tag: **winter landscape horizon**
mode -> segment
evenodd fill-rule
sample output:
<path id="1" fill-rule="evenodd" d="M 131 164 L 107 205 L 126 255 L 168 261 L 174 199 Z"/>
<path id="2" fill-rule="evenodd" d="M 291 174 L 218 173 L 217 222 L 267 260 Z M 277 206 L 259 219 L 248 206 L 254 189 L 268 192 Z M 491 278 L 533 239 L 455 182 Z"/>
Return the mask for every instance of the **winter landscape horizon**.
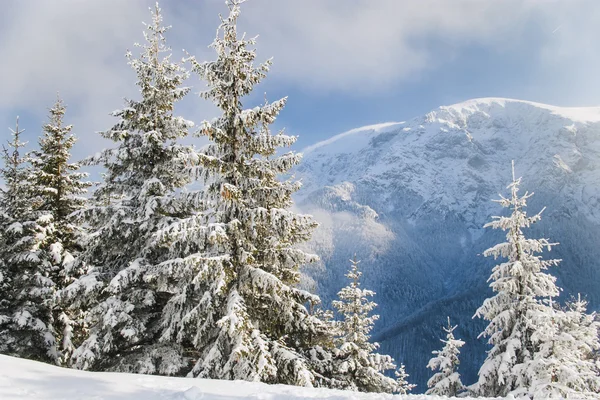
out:
<path id="1" fill-rule="evenodd" d="M 0 164 L 0 399 L 9 399 L 365 399 L 600 399 L 600 86 L 600 58 L 592 40 L 599 35 L 600 3 L 593 1 L 426 1 L 214 0 L 174 3 L 149 1 L 8 0 L 0 17 L 0 48 L 9 62 L 0 78 L 0 121 L 11 127 L 3 133 Z"/>

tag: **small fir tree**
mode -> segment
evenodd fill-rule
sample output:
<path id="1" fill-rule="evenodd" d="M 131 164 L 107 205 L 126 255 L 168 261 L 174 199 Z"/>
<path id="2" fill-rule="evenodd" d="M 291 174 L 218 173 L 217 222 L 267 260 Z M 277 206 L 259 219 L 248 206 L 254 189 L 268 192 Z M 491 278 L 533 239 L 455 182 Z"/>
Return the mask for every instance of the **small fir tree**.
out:
<path id="1" fill-rule="evenodd" d="M 236 379 L 307 386 L 328 384 L 328 377 L 319 369 L 329 350 L 322 347 L 330 337 L 326 324 L 316 315 L 308 312 L 307 305 L 319 304 L 319 297 L 297 288 L 300 266 L 317 258 L 296 248 L 297 243 L 307 241 L 316 225 L 310 216 L 296 214 L 290 210 L 293 193 L 300 188 L 299 182 L 279 178 L 300 162 L 300 155 L 293 152 L 278 154 L 278 148 L 291 146 L 297 138 L 280 133 L 272 135 L 269 128 L 285 104 L 286 98 L 244 111 L 242 101 L 267 74 L 271 61 L 255 66 L 254 40 L 238 35 L 236 26 L 242 0 L 226 1 L 230 14 L 223 18 L 212 47 L 218 53 L 215 61 L 199 63 L 192 59 L 193 69 L 208 83 L 208 90 L 201 96 L 213 101 L 223 114 L 210 122 L 204 121 L 198 133 L 211 141 L 199 159 L 205 186 L 205 201 L 209 205 L 208 220 L 204 228 L 195 232 L 206 246 L 202 252 L 181 260 L 177 264 L 189 264 L 195 272 L 186 277 L 186 283 L 194 285 L 200 300 L 193 309 L 186 313 L 181 329 L 185 330 L 198 357 L 190 375 L 203 378 Z M 185 232 L 176 233 L 173 238 L 176 243 Z"/>
<path id="2" fill-rule="evenodd" d="M 544 260 L 536 254 L 555 245 L 546 239 L 527 239 L 521 231 L 541 219 L 541 212 L 531 217 L 527 216 L 525 210 L 527 200 L 532 194 L 518 195 L 521 179 L 515 179 L 513 162 L 513 181 L 508 187 L 511 192 L 510 198 L 501 197 L 498 202 L 504 207 L 510 208 L 512 212 L 510 217 L 498 217 L 484 226 L 506 231 L 506 242 L 497 245 L 485 251 L 484 256 L 502 257 L 508 260 L 495 266 L 489 279 L 495 295 L 485 300 L 475 315 L 489 321 L 488 326 L 480 336 L 487 336 L 492 347 L 479 371 L 479 379 L 473 388 L 479 395 L 491 397 L 521 394 L 528 391 L 533 385 L 531 371 L 528 367 L 533 360 L 538 357 L 543 338 L 533 334 L 549 327 L 552 310 L 548 305 L 543 303 L 541 299 L 558 296 L 559 291 L 555 284 L 555 278 L 545 272 L 547 268 L 558 264 L 560 260 Z"/>
<path id="3" fill-rule="evenodd" d="M 165 260 L 167 249 L 163 246 L 153 246 L 156 235 L 179 218 L 188 214 L 193 205 L 178 200 L 175 194 L 190 182 L 190 175 L 183 170 L 197 158 L 192 147 L 178 144 L 177 140 L 186 136 L 193 123 L 174 115 L 174 105 L 190 91 L 182 85 L 188 75 L 181 63 L 172 62 L 169 48 L 165 44 L 165 34 L 168 28 L 163 26 L 160 8 L 156 5 L 153 11 L 151 24 L 146 24 L 145 41 L 139 59 L 127 52 L 129 64 L 137 75 L 141 99 L 127 101 L 126 107 L 113 113 L 120 121 L 102 136 L 119 144 L 116 148 L 103 151 L 88 161 L 92 164 L 100 164 L 105 168 L 104 181 L 94 194 L 94 205 L 80 214 L 91 227 L 91 239 L 84 254 L 84 259 L 96 267 L 65 290 L 71 297 L 84 296 L 91 301 L 88 321 L 90 328 L 89 336 L 74 353 L 75 366 L 79 368 L 158 374 L 178 374 L 187 366 L 183 351 L 178 344 L 159 340 L 161 333 L 161 315 L 172 293 L 159 287 L 148 274 L 154 266 Z"/>
<path id="4" fill-rule="evenodd" d="M 71 133 L 72 125 L 63 125 L 63 119 L 66 109 L 61 99 L 57 98 L 56 102 L 50 110 L 50 121 L 43 126 L 44 135 L 39 140 L 40 150 L 31 153 L 32 170 L 30 179 L 34 189 L 34 203 L 37 211 L 52 215 L 52 230 L 48 236 L 46 252 L 50 255 L 49 275 L 55 285 L 56 295 L 53 301 L 53 317 L 55 324 L 61 364 L 67 363 L 74 348 L 84 337 L 83 311 L 76 306 L 60 300 L 60 292 L 85 272 L 85 265 L 76 260 L 82 249 L 81 245 L 84 238 L 84 231 L 74 220 L 72 214 L 85 207 L 86 199 L 82 196 L 92 184 L 83 180 L 88 174 L 79 172 L 80 166 L 76 163 L 70 163 L 70 151 L 76 140 L 75 136 Z"/>
<path id="5" fill-rule="evenodd" d="M 20 357 L 58 364 L 60 357 L 56 344 L 56 334 L 52 312 L 55 283 L 52 279 L 51 262 L 52 254 L 48 253 L 49 239 L 53 231 L 53 220 L 52 215 L 39 210 L 35 201 L 36 191 L 31 182 L 31 172 L 27 164 L 28 158 L 21 155 L 20 149 L 26 145 L 19 139 L 22 132 L 18 127 L 18 118 L 16 128 L 12 133 L 13 139 L 3 153 L 4 166 L 0 171 L 5 184 L 0 200 L 2 214 L 0 230 L 1 234 L 0 251 L 0 285 L 2 292 L 0 299 L 0 352 Z"/>
<path id="6" fill-rule="evenodd" d="M 405 370 L 405 366 L 401 363 L 395 372 L 394 375 L 396 379 L 396 387 L 397 393 L 401 395 L 405 395 L 409 393 L 413 389 L 417 386 L 416 385 L 409 383 L 408 379 L 409 375 Z"/>
<path id="7" fill-rule="evenodd" d="M 342 317 L 338 327 L 340 335 L 337 339 L 339 351 L 336 357 L 338 361 L 337 373 L 340 375 L 338 379 L 346 389 L 368 392 L 406 393 L 414 387 L 406 382 L 407 375 L 402 364 L 396 373 L 397 379 L 393 379 L 383 374 L 387 371 L 395 370 L 396 366 L 393 359 L 387 355 L 382 355 L 375 352 L 379 347 L 379 343 L 370 343 L 370 333 L 376 320 L 380 317 L 370 314 L 378 304 L 368 299 L 376 293 L 370 290 L 360 288 L 360 278 L 362 274 L 358 267 L 359 261 L 354 257 L 351 261 L 351 268 L 346 275 L 351 283 L 338 292 L 338 299 L 332 303 L 334 307 Z"/>
<path id="8" fill-rule="evenodd" d="M 460 363 L 459 359 L 460 349 L 464 345 L 464 341 L 455 338 L 453 333 L 457 326 L 452 326 L 448 316 L 448 325 L 442 329 L 446 332 L 446 339 L 439 340 L 445 345 L 441 351 L 433 351 L 434 356 L 429 362 L 427 367 L 434 371 L 439 370 L 428 381 L 428 389 L 426 394 L 430 395 L 447 396 L 451 397 L 455 396 L 464 389 L 460 376 L 457 370 Z"/>

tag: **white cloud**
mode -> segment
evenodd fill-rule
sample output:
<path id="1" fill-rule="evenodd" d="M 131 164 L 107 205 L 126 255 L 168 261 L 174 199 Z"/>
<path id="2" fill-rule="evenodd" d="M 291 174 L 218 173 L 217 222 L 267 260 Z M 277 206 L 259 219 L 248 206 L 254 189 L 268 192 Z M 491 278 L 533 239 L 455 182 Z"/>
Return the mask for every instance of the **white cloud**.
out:
<path id="1" fill-rule="evenodd" d="M 1 120 L 13 121 L 16 112 L 25 112 L 36 119 L 43 119 L 59 91 L 68 106 L 67 122 L 75 124 L 75 131 L 80 139 L 76 147 L 75 156 L 82 157 L 108 144 L 96 132 L 110 127 L 115 119 L 108 114 L 123 105 L 123 97 L 136 97 L 135 75 L 126 62 L 125 54 L 127 49 L 133 49 L 134 43 L 143 41 L 143 21 L 149 21 L 151 1 L 117 0 L 54 0 L 50 1 L 14 0 L 3 6 L 0 28 L 0 52 L 3 56 L 3 72 L 0 76 L 0 108 Z M 40 129 L 22 118 L 22 123 L 28 126 L 28 138 L 33 141 Z M 173 45 L 176 58 L 183 55 L 176 36 Z M 181 107 L 188 115 L 196 112 L 194 105 L 188 104 Z M 208 110 L 201 100 L 194 99 L 195 103 Z M 177 25 L 176 21 L 166 20 L 167 24 Z"/>
<path id="2" fill-rule="evenodd" d="M 600 101 L 599 97 L 600 91 L 600 52 L 597 47 L 600 36 L 600 1 L 582 1 L 573 2 L 557 2 L 550 8 L 543 9 L 540 24 L 544 30 L 548 33 L 540 48 L 536 58 L 539 64 L 540 80 L 546 84 L 532 88 L 532 92 L 539 91 L 550 99 L 554 104 L 567 106 L 584 105 L 598 105 Z"/>
<path id="3" fill-rule="evenodd" d="M 270 79 L 319 92 L 333 90 L 354 93 L 383 91 L 392 84 L 417 78 L 421 72 L 437 68 L 467 45 L 472 44 L 505 50 L 518 40 L 528 40 L 523 35 L 529 23 L 553 23 L 555 17 L 594 7 L 595 2 L 557 2 L 526 0 L 429 0 L 415 1 L 393 0 L 288 0 L 284 1 L 250 0 L 242 6 L 241 29 L 252 35 L 259 34 L 260 58 L 275 57 L 275 65 Z M 150 1 L 94 0 L 55 0 L 51 1 L 12 0 L 3 14 L 0 41 L 6 72 L 0 76 L 0 107 L 46 107 L 57 89 L 79 106 L 81 102 L 109 111 L 106 107 L 134 91 L 132 76 L 124 62 L 123 53 L 137 40 L 141 40 L 141 21 L 147 20 Z M 185 47 L 201 59 L 213 56 L 208 47 L 218 23 L 217 12 L 227 12 L 222 0 L 211 0 L 202 2 L 165 2 L 166 22 L 174 26 L 170 39 L 176 54 Z M 549 32 L 548 42 L 552 44 L 560 37 L 565 43 L 559 46 L 549 45 L 539 49 L 564 60 L 568 57 L 568 49 L 581 38 L 581 31 L 589 32 L 589 41 L 599 29 L 590 17 L 583 21 L 572 21 L 553 34 Z"/>
<path id="4" fill-rule="evenodd" d="M 260 46 L 264 48 L 263 53 L 275 55 L 274 76 L 284 80 L 291 80 L 321 91 L 331 89 L 357 93 L 383 91 L 391 84 L 417 77 L 420 72 L 440 66 L 466 44 L 478 44 L 501 48 L 508 45 L 522 33 L 524 22 L 536 8 L 528 1 L 508 0 L 504 1 L 440 0 L 407 1 L 391 0 L 333 0 L 325 1 L 319 0 L 287 1 L 251 0 L 246 6 L 243 16 L 248 31 L 260 33 Z"/>
<path id="5" fill-rule="evenodd" d="M 0 76 L 0 86 L 4 95 L 0 98 L 0 107 L 26 107 L 49 103 L 58 89 L 73 101 L 94 101 L 94 97 L 121 96 L 131 92 L 131 85 L 124 59 L 125 50 L 132 45 L 134 40 L 140 37 L 141 21 L 147 17 L 146 8 L 139 2 L 126 2 L 115 0 L 91 1 L 61 0 L 46 2 L 26 0 L 12 3 L 11 14 L 5 14 L 6 23 L 2 28 L 0 50 L 5 56 L 3 61 L 5 73 Z"/>
<path id="6" fill-rule="evenodd" d="M 438 69 L 470 45 L 482 46 L 489 50 L 510 53 L 516 41 L 527 41 L 526 31 L 537 24 L 547 31 L 535 53 L 527 56 L 538 64 L 542 75 L 547 64 L 554 71 L 547 79 L 566 78 L 561 90 L 574 96 L 573 84 L 581 89 L 593 81 L 591 87 L 600 89 L 597 71 L 600 65 L 594 42 L 599 35 L 600 1 L 562 2 L 526 0 L 326 0 L 251 0 L 243 5 L 240 29 L 251 35 L 259 34 L 259 60 L 274 56 L 274 67 L 267 85 L 288 85 L 316 94 L 332 91 L 356 95 L 384 93 L 393 85 L 418 79 L 423 72 Z M 12 115 L 21 108 L 42 118 L 58 90 L 70 107 L 69 116 L 82 140 L 80 147 L 93 150 L 100 145 L 99 137 L 92 132 L 108 128 L 113 120 L 107 114 L 122 105 L 122 97 L 135 96 L 135 78 L 126 63 L 123 53 L 135 43 L 142 40 L 142 22 L 149 19 L 150 0 L 7 0 L 0 15 L 0 53 L 3 57 L 0 79 L 0 120 L 12 120 Z M 207 0 L 200 2 L 163 2 L 166 23 L 174 26 L 168 37 L 176 57 L 182 56 L 181 49 L 185 48 L 200 59 L 213 59 L 214 53 L 206 47 L 212 41 L 218 22 L 217 14 L 227 12 L 222 0 Z M 181 107 L 185 116 L 197 121 L 214 115 L 214 108 L 191 95 Z M 540 87 L 532 87 L 533 99 L 539 100 Z M 189 84 L 201 86 L 195 76 Z"/>
<path id="7" fill-rule="evenodd" d="M 125 2 L 116 0 L 90 1 L 63 0 L 41 1 L 21 0 L 9 3 L 8 12 L 3 13 L 5 20 L 0 32 L 0 54 L 4 54 L 3 67 L 4 73 L 0 75 L 0 107 L 5 114 L 24 111 L 33 116 L 43 118 L 59 91 L 69 107 L 68 121 L 74 123 L 81 143 L 93 146 L 101 139 L 92 132 L 105 128 L 111 119 L 107 114 L 121 104 L 121 98 L 132 94 L 135 89 L 134 82 L 125 62 L 124 53 L 139 36 L 146 9 L 138 2 Z M 28 128 L 27 135 L 33 140 L 40 128 L 31 126 L 31 121 L 21 120 Z"/>

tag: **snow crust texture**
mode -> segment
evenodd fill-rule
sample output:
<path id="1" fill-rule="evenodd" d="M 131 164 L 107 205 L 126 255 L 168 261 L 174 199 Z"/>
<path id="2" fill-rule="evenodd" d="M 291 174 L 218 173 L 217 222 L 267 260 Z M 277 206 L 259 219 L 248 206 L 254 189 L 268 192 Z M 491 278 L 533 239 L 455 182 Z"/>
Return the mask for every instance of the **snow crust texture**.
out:
<path id="1" fill-rule="evenodd" d="M 378 400 L 395 399 L 428 400 L 444 399 L 444 397 L 417 395 L 404 396 L 381 394 L 370 394 L 324 389 L 311 389 L 282 385 L 274 385 L 237 381 L 224 381 L 190 378 L 176 378 L 116 373 L 85 372 L 77 370 L 60 368 L 37 362 L 0 355 L 0 399 L 5 400 L 130 400 L 240 400 L 244 399 L 263 400 L 290 400 L 313 399 L 338 400 Z"/>

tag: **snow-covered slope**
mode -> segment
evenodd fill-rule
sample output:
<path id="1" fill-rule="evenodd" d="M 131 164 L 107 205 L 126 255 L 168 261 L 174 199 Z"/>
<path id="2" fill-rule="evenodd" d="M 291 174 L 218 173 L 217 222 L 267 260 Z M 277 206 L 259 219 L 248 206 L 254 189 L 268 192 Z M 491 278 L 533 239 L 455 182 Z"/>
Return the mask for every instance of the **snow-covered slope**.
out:
<path id="1" fill-rule="evenodd" d="M 150 400 L 238 400 L 246 399 L 265 400 L 293 400 L 310 399 L 343 400 L 359 399 L 366 400 L 401 399 L 420 400 L 433 400 L 442 398 L 431 396 L 398 396 L 374 394 L 364 394 L 323 389 L 310 389 L 281 385 L 270 385 L 237 381 L 222 381 L 187 378 L 174 378 L 128 374 L 88 372 L 60 368 L 36 362 L 0 355 L 0 399 L 5 400 Z"/>
<path id="2" fill-rule="evenodd" d="M 564 260 L 560 267 L 553 270 L 565 290 L 561 299 L 579 291 L 586 294 L 594 310 L 600 305 L 600 168 L 600 108 L 562 108 L 524 101 L 486 98 L 443 107 L 410 121 L 377 125 L 352 130 L 305 149 L 305 158 L 295 174 L 303 179 L 304 186 L 296 198 L 302 211 L 313 213 L 321 223 L 313 244 L 327 268 L 313 268 L 308 271 L 325 300 L 329 301 L 344 284 L 343 274 L 353 253 L 363 260 L 365 285 L 376 290 L 382 316 L 375 330 L 383 348 L 407 364 L 408 371 L 423 390 L 429 373 L 424 366 L 438 344 L 446 314 L 459 324 L 457 335 L 465 340 L 462 369 L 468 383 L 472 382 L 485 350 L 484 341 L 476 339 L 483 322 L 471 318 L 476 308 L 487 295 L 487 279 L 493 260 L 484 259 L 480 254 L 501 239 L 501 233 L 485 231 L 481 226 L 502 210 L 493 202 L 510 181 L 510 162 L 515 159 L 517 174 L 523 177 L 523 188 L 536 193 L 529 203 L 530 214 L 547 206 L 542 219 L 529 233 L 560 242 L 552 254 Z"/>

